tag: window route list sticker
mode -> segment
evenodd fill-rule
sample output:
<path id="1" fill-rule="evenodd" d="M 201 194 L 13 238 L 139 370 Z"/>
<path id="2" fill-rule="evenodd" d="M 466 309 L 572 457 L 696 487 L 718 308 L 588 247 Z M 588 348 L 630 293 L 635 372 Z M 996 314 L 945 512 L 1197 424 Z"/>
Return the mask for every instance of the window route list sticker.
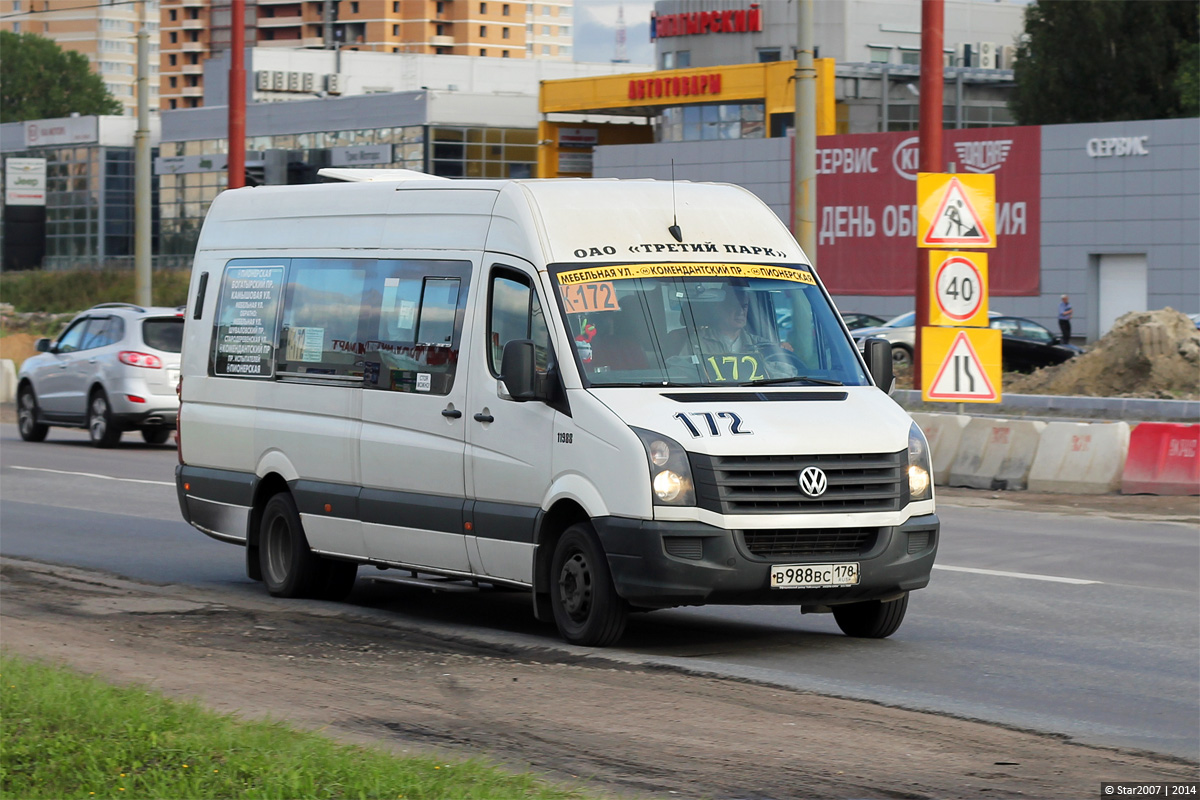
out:
<path id="1" fill-rule="evenodd" d="M 271 377 L 273 373 L 273 355 L 280 298 L 283 282 L 284 270 L 282 266 L 227 267 L 215 351 L 214 374 L 220 376 L 256 377 Z"/>

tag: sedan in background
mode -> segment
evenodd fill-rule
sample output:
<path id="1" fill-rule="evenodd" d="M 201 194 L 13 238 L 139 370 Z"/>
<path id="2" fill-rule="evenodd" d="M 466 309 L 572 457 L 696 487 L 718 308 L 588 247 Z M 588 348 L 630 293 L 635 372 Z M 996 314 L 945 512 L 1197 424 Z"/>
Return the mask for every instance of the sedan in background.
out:
<path id="1" fill-rule="evenodd" d="M 1082 353 L 1082 349 L 1074 345 L 1061 343 L 1057 337 L 1041 324 L 1028 319 L 1009 316 L 993 317 L 989 322 L 990 327 L 1000 330 L 1002 334 L 1002 358 L 1004 371 L 1030 372 L 1039 368 L 1060 364 Z"/>
<path id="2" fill-rule="evenodd" d="M 862 328 L 875 327 L 884 325 L 886 321 L 884 318 L 869 314 L 858 312 L 842 312 L 841 315 L 848 329 L 852 331 Z"/>
<path id="3" fill-rule="evenodd" d="M 873 327 L 856 328 L 848 323 L 853 338 L 861 351 L 865 346 L 864 341 L 869 338 L 883 338 L 892 343 L 892 355 L 894 369 L 905 370 L 911 368 L 915 338 L 915 311 L 911 311 Z"/>

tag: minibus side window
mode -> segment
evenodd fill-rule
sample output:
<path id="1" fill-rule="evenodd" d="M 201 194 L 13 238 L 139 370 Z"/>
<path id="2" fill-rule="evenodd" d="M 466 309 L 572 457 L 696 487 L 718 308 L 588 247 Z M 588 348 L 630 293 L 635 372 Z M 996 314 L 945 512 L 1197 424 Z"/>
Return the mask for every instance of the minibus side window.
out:
<path id="1" fill-rule="evenodd" d="M 509 340 L 532 339 L 535 344 L 535 364 L 540 371 L 547 371 L 552 361 L 549 333 L 542 305 L 526 276 L 516 272 L 504 270 L 493 273 L 490 291 L 488 334 L 490 345 L 489 352 L 489 367 L 493 375 L 502 375 L 502 357 L 504 346 Z"/>
<path id="2" fill-rule="evenodd" d="M 464 260 L 299 258 L 260 263 L 245 259 L 229 263 L 218 308 L 219 323 L 214 346 L 214 375 L 224 377 L 253 377 L 439 395 L 448 394 L 452 388 L 466 309 L 471 263 Z M 280 303 L 279 325 L 275 322 Z"/>

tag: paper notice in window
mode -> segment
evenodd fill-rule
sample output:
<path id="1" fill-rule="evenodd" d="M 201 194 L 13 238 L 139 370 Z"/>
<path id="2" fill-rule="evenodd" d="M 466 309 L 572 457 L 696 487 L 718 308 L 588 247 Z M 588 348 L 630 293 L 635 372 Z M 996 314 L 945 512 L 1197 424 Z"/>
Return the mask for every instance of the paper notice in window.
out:
<path id="1" fill-rule="evenodd" d="M 291 328 L 288 338 L 286 360 L 290 362 L 300 361 L 307 362 L 318 362 L 322 360 L 324 335 L 324 328 L 314 327 Z"/>

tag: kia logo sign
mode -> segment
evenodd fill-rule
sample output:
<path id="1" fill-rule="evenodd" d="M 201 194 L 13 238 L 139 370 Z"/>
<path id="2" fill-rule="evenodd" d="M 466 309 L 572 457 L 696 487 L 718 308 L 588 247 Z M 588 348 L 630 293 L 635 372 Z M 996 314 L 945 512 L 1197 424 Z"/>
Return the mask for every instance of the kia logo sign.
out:
<path id="1" fill-rule="evenodd" d="M 901 142 L 893 152 L 892 163 L 897 174 L 907 180 L 915 181 L 919 170 L 919 137 L 911 137 Z"/>

